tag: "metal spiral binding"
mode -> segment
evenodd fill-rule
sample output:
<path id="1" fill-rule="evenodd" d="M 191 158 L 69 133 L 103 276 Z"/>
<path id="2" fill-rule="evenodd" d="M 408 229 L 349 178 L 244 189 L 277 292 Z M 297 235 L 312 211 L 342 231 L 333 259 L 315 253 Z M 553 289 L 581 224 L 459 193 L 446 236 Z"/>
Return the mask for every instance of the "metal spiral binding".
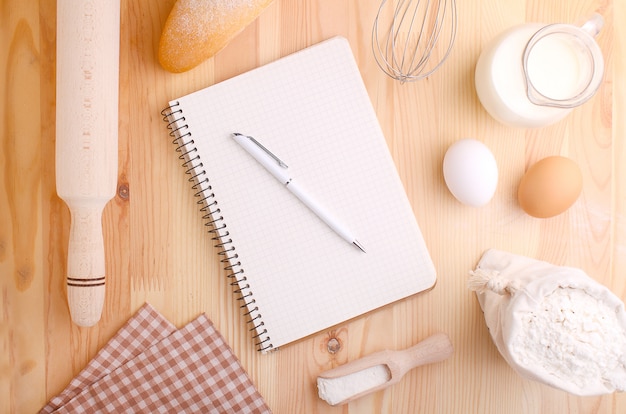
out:
<path id="1" fill-rule="evenodd" d="M 233 288 L 242 309 L 248 309 L 244 314 L 248 319 L 247 323 L 251 324 L 250 331 L 257 331 L 253 338 L 258 351 L 267 351 L 273 349 L 272 343 L 255 300 L 243 268 L 228 230 L 206 173 L 196 147 L 182 110 L 178 102 L 162 110 L 163 121 L 167 123 L 167 129 L 174 145 L 187 175 L 198 204 L 203 215 L 204 224 L 208 227 L 208 232 L 212 235 L 211 239 L 218 250 L 218 254 Z"/>

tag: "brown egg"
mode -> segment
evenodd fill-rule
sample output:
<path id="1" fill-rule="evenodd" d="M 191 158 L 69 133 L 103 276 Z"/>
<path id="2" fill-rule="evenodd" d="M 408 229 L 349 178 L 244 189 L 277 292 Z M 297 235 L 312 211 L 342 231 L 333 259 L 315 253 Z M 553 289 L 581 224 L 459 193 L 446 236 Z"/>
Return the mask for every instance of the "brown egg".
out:
<path id="1" fill-rule="evenodd" d="M 528 214 L 534 217 L 541 218 L 553 217 L 567 210 L 578 198 L 582 189 L 582 174 L 576 163 L 568 158 L 557 156 L 552 156 L 540 160 L 529 168 L 521 180 L 518 189 L 518 201 L 522 209 Z"/>

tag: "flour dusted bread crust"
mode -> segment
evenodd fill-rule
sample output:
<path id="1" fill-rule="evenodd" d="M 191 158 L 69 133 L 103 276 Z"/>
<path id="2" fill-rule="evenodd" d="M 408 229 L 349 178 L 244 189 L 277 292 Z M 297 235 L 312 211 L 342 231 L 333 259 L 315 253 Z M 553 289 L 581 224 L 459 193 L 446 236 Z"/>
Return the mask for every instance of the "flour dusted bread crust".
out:
<path id="1" fill-rule="evenodd" d="M 165 24 L 160 40 L 158 55 L 160 63 L 166 70 L 177 73 L 191 69 L 207 59 L 213 56 L 229 43 L 234 37 L 254 20 L 274 0 L 178 0 L 171 11 Z"/>

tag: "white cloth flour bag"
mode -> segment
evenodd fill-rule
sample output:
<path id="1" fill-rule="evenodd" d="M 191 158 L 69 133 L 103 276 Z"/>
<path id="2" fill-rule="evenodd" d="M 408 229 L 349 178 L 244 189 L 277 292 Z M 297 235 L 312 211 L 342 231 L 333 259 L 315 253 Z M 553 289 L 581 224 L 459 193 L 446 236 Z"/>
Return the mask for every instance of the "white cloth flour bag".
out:
<path id="1" fill-rule="evenodd" d="M 538 381 L 576 395 L 585 396 L 606 394 L 626 390 L 626 315 L 623 302 L 607 288 L 594 280 L 580 269 L 559 266 L 510 253 L 489 249 L 483 255 L 476 269 L 470 272 L 468 286 L 476 293 L 492 338 L 500 353 L 513 369 L 525 378 Z"/>

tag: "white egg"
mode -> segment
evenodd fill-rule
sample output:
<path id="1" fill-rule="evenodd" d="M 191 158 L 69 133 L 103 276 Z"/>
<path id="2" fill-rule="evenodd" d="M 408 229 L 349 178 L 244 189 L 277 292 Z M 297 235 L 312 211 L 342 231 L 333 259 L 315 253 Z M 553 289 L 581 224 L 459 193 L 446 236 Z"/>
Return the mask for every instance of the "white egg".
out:
<path id="1" fill-rule="evenodd" d="M 467 138 L 459 140 L 447 149 L 443 162 L 443 171 L 444 179 L 448 188 L 454 197 L 463 204 L 478 207 L 486 205 L 492 198 L 496 190 L 498 179 L 498 169 L 496 161 L 492 153 L 486 145 L 479 141 Z"/>

